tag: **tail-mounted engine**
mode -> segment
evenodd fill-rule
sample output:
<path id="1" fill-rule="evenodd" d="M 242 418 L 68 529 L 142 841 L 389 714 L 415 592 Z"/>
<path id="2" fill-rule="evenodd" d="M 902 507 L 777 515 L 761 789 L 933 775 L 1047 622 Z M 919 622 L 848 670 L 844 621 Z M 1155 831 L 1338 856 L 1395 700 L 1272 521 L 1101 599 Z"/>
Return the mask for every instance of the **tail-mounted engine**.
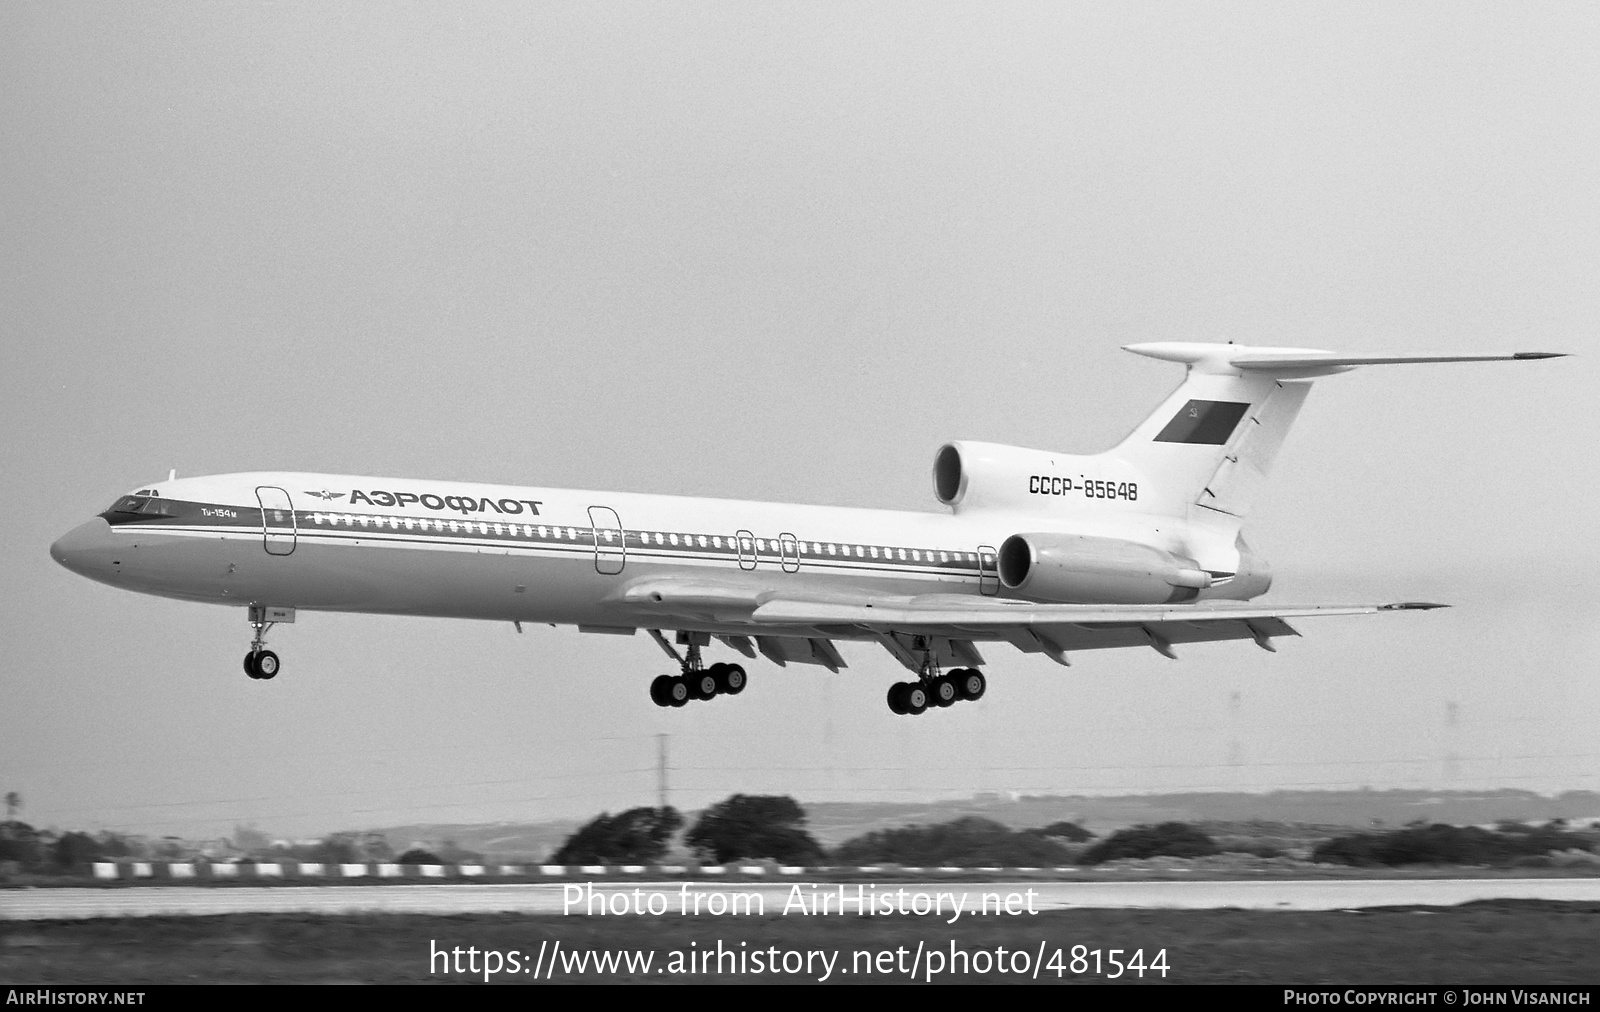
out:
<path id="1" fill-rule="evenodd" d="M 1210 574 L 1196 567 L 1195 562 L 1149 546 L 1113 538 L 1048 533 L 1012 535 L 1003 542 L 998 554 L 998 573 L 1001 584 L 1012 594 L 1045 602 L 1099 604 L 1157 604 L 1189 602 L 1213 582 Z"/>
<path id="2" fill-rule="evenodd" d="M 1139 502 L 1139 475 L 1133 467 L 1108 455 L 1086 457 L 984 442 L 962 441 L 945 444 L 937 451 L 933 471 L 935 493 L 938 501 L 959 513 L 967 508 L 1002 507 L 1061 510 L 1094 509 L 1114 500 L 1124 504 Z"/>

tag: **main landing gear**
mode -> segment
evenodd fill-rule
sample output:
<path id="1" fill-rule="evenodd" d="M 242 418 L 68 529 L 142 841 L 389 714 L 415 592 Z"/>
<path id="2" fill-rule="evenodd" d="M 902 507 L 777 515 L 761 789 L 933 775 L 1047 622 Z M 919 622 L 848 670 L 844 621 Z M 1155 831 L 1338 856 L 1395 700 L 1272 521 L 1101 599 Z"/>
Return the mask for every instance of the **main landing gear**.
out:
<path id="1" fill-rule="evenodd" d="M 265 633 L 275 622 L 267 621 L 265 607 L 252 604 L 249 608 L 249 620 L 254 632 L 250 651 L 245 655 L 243 665 L 245 673 L 252 679 L 269 680 L 275 677 L 280 669 L 279 657 L 275 652 L 265 649 Z"/>
<path id="2" fill-rule="evenodd" d="M 652 634 L 668 653 L 678 660 L 681 667 L 681 675 L 660 675 L 651 682 L 650 697 L 658 707 L 682 707 L 692 700 L 708 700 L 718 695 L 736 695 L 744 690 L 746 683 L 745 669 L 740 664 L 714 663 L 708 667 L 703 666 L 700 650 L 701 645 L 696 634 L 679 634 L 680 642 L 687 641 L 687 656 L 680 656 L 657 630 L 651 630 Z"/>
<path id="3" fill-rule="evenodd" d="M 887 692 L 887 703 L 892 712 L 903 715 L 920 715 L 932 707 L 947 707 L 961 701 L 974 701 L 982 697 L 986 690 L 986 677 L 975 668 L 956 668 L 944 673 L 939 672 L 937 660 L 931 650 L 924 649 L 918 681 L 895 683 Z"/>

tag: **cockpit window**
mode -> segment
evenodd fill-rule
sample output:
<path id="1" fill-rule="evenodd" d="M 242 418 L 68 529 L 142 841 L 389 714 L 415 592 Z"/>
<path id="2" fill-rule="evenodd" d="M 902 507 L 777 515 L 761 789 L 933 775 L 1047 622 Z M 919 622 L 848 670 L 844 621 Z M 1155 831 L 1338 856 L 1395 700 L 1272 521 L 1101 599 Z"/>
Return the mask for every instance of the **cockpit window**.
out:
<path id="1" fill-rule="evenodd" d="M 135 514 L 169 516 L 175 514 L 169 501 L 134 495 L 121 498 L 106 512 L 110 514 L 120 514 L 124 515 Z"/>

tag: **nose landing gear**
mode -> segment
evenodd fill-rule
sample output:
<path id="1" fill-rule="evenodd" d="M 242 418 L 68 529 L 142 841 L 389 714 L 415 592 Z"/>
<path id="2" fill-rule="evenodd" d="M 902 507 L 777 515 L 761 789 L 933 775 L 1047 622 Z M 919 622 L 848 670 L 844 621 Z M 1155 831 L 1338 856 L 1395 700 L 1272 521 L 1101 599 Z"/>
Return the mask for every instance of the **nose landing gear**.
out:
<path id="1" fill-rule="evenodd" d="M 265 635 L 268 629 L 279 622 L 294 622 L 294 611 L 290 608 L 272 608 L 251 604 L 248 610 L 248 618 L 254 632 L 250 651 L 244 656 L 243 669 L 250 678 L 260 680 L 270 680 L 278 674 L 281 665 L 278 655 L 273 651 L 265 649 Z"/>

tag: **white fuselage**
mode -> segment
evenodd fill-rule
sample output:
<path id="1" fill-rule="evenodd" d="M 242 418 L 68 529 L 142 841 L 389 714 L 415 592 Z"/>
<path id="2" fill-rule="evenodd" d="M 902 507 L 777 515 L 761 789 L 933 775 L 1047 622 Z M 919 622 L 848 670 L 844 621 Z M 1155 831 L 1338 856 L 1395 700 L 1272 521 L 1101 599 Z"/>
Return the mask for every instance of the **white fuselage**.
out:
<path id="1" fill-rule="evenodd" d="M 629 588 L 660 577 L 713 579 L 723 589 L 867 595 L 1006 595 L 996 576 L 995 548 L 1018 531 L 1058 531 L 1124 539 L 1171 551 L 1185 549 L 1183 524 L 1154 521 L 1117 500 L 1075 505 L 1060 518 L 1046 511 L 997 508 L 944 514 L 272 471 L 154 482 L 115 507 L 64 537 L 51 548 L 58 561 L 83 575 L 130 590 L 208 603 L 567 624 L 593 629 L 689 628 L 692 623 L 653 621 L 647 602 L 623 599 Z M 1203 598 L 1249 599 L 1267 588 L 1262 574 L 1201 592 Z M 712 634 L 749 631 L 711 609 L 692 627 Z"/>

